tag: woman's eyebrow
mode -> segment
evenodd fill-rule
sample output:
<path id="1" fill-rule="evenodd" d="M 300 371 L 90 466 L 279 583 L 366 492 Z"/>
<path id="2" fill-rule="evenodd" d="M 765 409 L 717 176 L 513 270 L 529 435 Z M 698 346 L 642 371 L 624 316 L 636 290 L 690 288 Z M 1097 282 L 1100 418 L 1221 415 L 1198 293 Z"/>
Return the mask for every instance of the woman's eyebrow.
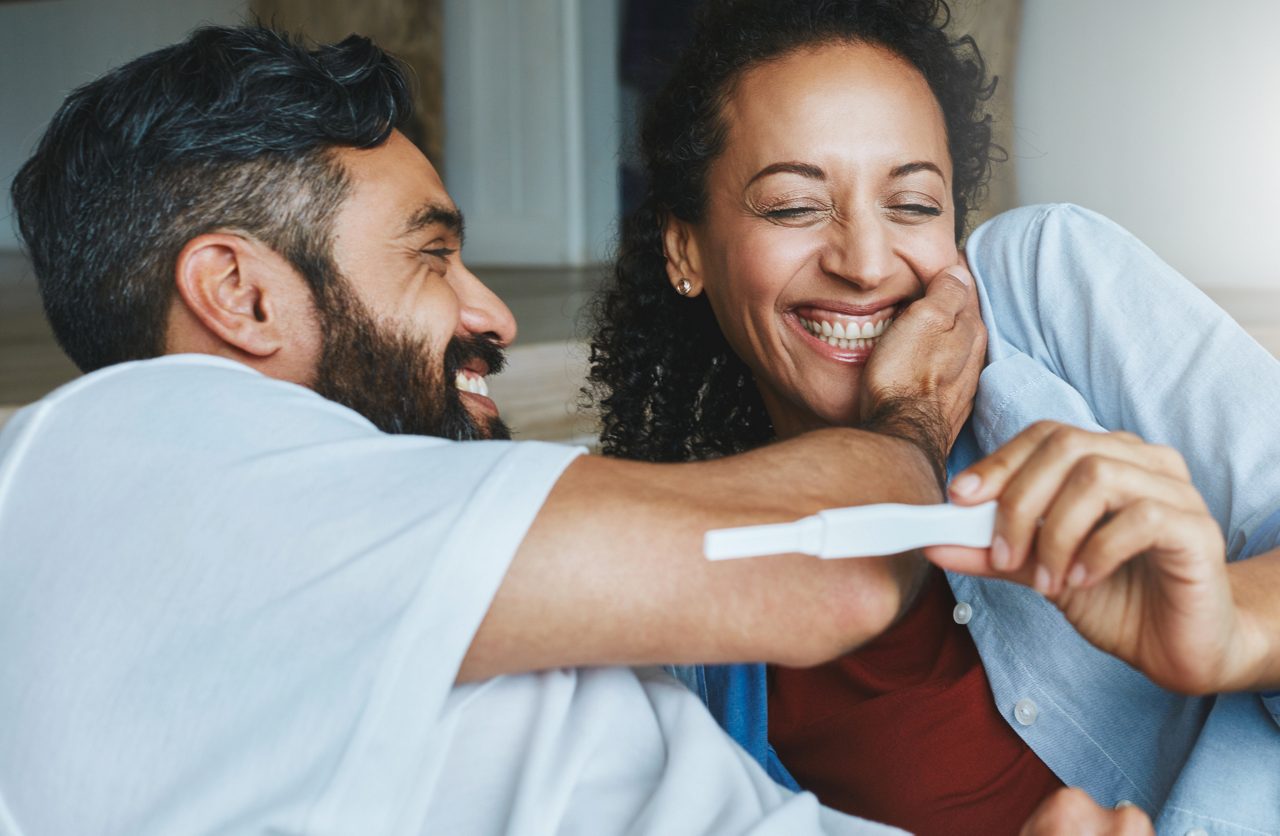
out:
<path id="1" fill-rule="evenodd" d="M 926 161 L 914 161 L 897 166 L 890 171 L 890 178 L 897 178 L 921 171 L 931 171 L 937 174 L 945 184 L 946 178 L 941 169 L 933 163 Z"/>
<path id="2" fill-rule="evenodd" d="M 748 182 L 748 186 L 761 178 L 778 173 L 790 173 L 817 180 L 825 180 L 826 176 L 824 171 L 820 168 L 811 164 L 796 162 L 779 162 L 767 166 L 755 174 Z"/>

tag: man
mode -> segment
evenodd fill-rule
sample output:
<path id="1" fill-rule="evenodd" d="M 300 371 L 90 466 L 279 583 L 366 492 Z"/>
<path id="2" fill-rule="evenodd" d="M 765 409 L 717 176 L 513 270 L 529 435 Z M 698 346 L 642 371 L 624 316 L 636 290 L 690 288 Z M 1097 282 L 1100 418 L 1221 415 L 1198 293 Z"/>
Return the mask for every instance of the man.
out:
<path id="1" fill-rule="evenodd" d="M 791 519 L 828 507 L 878 501 L 936 503 L 941 459 L 968 411 L 984 347 L 971 280 L 942 273 L 899 320 L 864 375 L 871 418 L 865 430 L 828 431 L 717 462 L 663 466 L 601 459 L 555 445 L 501 442 L 506 433 L 483 385 L 517 330 L 509 312 L 461 263 L 462 220 L 431 165 L 394 127 L 407 115 L 404 75 L 393 60 L 359 37 L 311 53 L 266 29 L 207 28 L 72 93 L 13 186 L 18 215 L 58 340 L 87 375 L 16 416 L 0 437 L 0 643 L 0 828 L 17 833 L 304 832 L 308 833 L 533 832 L 871 832 L 880 828 L 818 807 L 812 796 L 788 794 L 724 736 L 692 695 L 661 673 L 607 665 L 762 660 L 803 665 L 832 657 L 882 631 L 910 597 L 917 574 L 913 558 L 820 562 L 794 556 L 711 565 L 700 556 L 706 529 Z M 1084 814 L 1121 827 L 1145 827 L 1140 813 L 1105 813 L 1073 796 L 1056 797 L 1032 824 L 1043 829 Z"/>

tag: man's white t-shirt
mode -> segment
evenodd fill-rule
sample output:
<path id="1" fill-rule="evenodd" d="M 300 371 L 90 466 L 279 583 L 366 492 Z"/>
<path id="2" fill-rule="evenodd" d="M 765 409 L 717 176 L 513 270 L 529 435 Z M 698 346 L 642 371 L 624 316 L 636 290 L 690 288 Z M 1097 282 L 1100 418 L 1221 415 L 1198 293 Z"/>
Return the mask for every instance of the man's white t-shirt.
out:
<path id="1" fill-rule="evenodd" d="M 272 833 L 343 834 L 741 833 L 880 832 L 880 828 L 819 807 L 812 796 L 782 790 L 718 728 L 698 700 L 663 673 L 617 668 L 549 671 L 454 686 L 460 663 L 522 538 L 555 481 L 580 449 L 532 442 L 452 442 L 426 437 L 386 435 L 349 409 L 230 361 L 190 355 L 115 366 L 82 378 L 17 414 L 0 434 L 0 830 L 25 835 Z"/>

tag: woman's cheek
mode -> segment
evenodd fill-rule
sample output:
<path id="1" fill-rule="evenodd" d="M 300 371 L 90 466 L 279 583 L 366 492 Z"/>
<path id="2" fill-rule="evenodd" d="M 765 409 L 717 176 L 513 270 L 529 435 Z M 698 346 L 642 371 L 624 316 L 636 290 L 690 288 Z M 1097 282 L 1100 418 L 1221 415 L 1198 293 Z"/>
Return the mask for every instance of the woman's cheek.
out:
<path id="1" fill-rule="evenodd" d="M 912 267 L 917 276 L 921 279 L 922 285 L 927 288 L 932 279 L 947 268 L 962 263 L 962 256 L 953 242 L 949 242 L 937 245 L 931 248 L 929 252 L 921 254 L 918 258 L 912 259 Z"/>

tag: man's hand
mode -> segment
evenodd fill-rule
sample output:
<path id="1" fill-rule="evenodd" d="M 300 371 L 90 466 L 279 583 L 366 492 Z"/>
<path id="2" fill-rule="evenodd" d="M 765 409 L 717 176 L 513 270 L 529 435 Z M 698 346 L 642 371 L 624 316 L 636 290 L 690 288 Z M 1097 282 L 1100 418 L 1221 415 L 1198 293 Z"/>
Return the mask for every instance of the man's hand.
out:
<path id="1" fill-rule="evenodd" d="M 1054 793 L 1042 803 L 1023 826 L 1020 836 L 1052 836 L 1059 833 L 1068 836 L 1147 836 L 1155 832 L 1146 814 L 1135 806 L 1127 805 L 1115 810 L 1107 810 L 1098 805 L 1084 792 L 1077 788 L 1064 788 Z"/>
<path id="2" fill-rule="evenodd" d="M 920 446 L 943 473 L 947 453 L 971 411 L 986 348 L 986 331 L 981 320 L 975 284 L 966 266 L 959 264 L 942 271 L 929 282 L 925 296 L 908 306 L 881 337 L 860 379 L 862 428 L 904 438 Z"/>
<path id="3" fill-rule="evenodd" d="M 991 550 L 938 547 L 925 550 L 928 558 L 944 568 L 1017 581 L 1032 586 L 1052 600 L 1088 641 L 1139 668 L 1160 685 L 1183 692 L 1202 693 L 1247 687 L 1247 673 L 1263 650 L 1237 607 L 1227 569 L 1223 536 L 1194 486 L 1181 456 L 1171 449 L 1148 444 L 1128 433 L 1094 433 L 1045 421 L 1029 428 L 992 455 L 957 477 L 950 490 L 958 505 L 999 499 L 995 536 Z"/>

